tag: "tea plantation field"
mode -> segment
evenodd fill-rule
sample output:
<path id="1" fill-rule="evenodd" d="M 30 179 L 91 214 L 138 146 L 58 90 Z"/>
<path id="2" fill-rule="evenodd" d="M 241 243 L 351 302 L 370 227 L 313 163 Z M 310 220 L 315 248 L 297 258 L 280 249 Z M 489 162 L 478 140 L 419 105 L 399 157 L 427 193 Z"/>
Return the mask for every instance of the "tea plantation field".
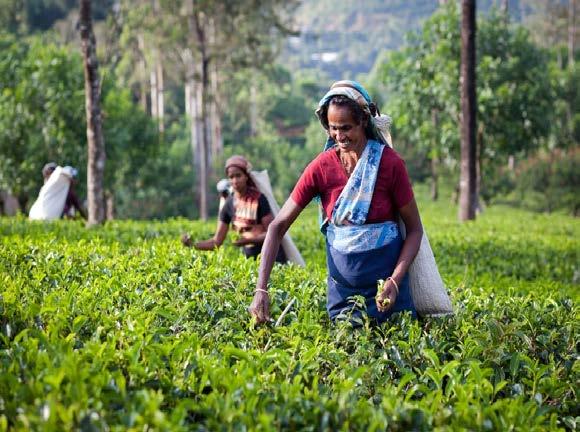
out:
<path id="1" fill-rule="evenodd" d="M 387 326 L 354 330 L 330 324 L 325 311 L 325 255 L 314 209 L 308 209 L 291 231 L 308 264 L 306 269 L 279 266 L 274 269 L 271 287 L 274 320 L 293 298 L 295 303 L 279 324 L 254 328 L 247 313 L 257 273 L 257 263 L 246 260 L 230 244 L 213 253 L 202 253 L 181 247 L 179 236 L 185 230 L 200 238 L 212 235 L 215 224 L 181 219 L 163 222 L 118 221 L 97 229 L 85 229 L 80 222 L 31 223 L 22 218 L 0 220 L 0 430 L 136 430 L 393 430 L 578 430 L 580 426 L 579 300 L 580 288 L 580 220 L 563 215 L 540 215 L 498 206 L 488 209 L 475 223 L 457 224 L 455 207 L 446 202 L 435 204 L 421 200 L 420 205 L 423 220 L 457 313 L 453 318 L 413 320 L 403 315 Z"/>

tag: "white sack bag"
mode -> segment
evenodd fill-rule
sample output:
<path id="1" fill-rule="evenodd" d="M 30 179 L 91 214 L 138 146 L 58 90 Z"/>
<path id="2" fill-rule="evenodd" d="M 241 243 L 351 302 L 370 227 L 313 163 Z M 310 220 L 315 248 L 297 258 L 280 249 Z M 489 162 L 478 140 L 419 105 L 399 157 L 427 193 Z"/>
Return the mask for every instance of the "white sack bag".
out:
<path id="1" fill-rule="evenodd" d="M 274 197 L 267 169 L 262 171 L 251 171 L 250 176 L 262 194 L 266 197 L 274 217 L 278 214 L 280 209 Z M 300 253 L 288 233 L 286 233 L 283 238 L 281 245 L 288 260 L 302 267 L 305 267 L 305 263 Z"/>
<path id="2" fill-rule="evenodd" d="M 40 191 L 37 199 L 32 206 L 29 213 L 29 220 L 53 220 L 61 217 L 70 186 L 72 177 L 72 168 L 68 167 L 62 167 L 58 166 L 53 172 L 47 181 L 42 187 Z"/>
<path id="3" fill-rule="evenodd" d="M 453 307 L 450 299 L 441 277 L 428 238 L 424 230 L 418 253 L 410 266 L 408 271 L 409 277 L 409 281 L 413 302 L 418 314 L 422 316 L 443 316 L 453 314 Z M 389 147 L 393 148 L 391 136 L 389 132 L 391 122 L 391 118 L 386 115 L 381 115 L 373 118 L 376 127 L 383 140 Z M 399 217 L 399 228 L 404 239 L 406 236 L 406 230 L 403 222 Z"/>
<path id="4" fill-rule="evenodd" d="M 418 253 L 408 269 L 409 281 L 413 302 L 418 314 L 422 316 L 443 316 L 453 314 L 453 307 L 450 299 L 439 272 L 427 235 L 424 230 Z M 406 234 L 404 222 L 399 218 L 399 228 L 404 239 Z"/>

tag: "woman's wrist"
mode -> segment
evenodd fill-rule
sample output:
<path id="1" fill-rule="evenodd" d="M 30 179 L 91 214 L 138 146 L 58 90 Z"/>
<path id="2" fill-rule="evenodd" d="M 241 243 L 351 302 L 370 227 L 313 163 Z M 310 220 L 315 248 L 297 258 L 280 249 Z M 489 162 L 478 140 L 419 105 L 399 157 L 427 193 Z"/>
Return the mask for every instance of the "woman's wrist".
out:
<path id="1" fill-rule="evenodd" d="M 255 291 L 255 293 L 262 292 L 266 294 L 270 294 L 268 292 L 268 290 L 261 288 L 256 288 Z"/>
<path id="2" fill-rule="evenodd" d="M 387 277 L 387 281 L 391 281 L 391 282 L 395 288 L 397 296 L 398 296 L 399 292 L 399 283 L 392 277 Z"/>

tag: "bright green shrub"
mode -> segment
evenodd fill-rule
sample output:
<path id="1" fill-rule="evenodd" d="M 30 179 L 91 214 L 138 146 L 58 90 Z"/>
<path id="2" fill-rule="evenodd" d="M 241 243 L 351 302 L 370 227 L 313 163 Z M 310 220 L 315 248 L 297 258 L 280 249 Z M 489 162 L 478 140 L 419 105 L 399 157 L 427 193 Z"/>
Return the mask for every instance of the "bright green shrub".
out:
<path id="1" fill-rule="evenodd" d="M 272 313 L 275 320 L 293 297 L 297 301 L 280 326 L 253 327 L 247 313 L 257 274 L 257 262 L 245 259 L 229 243 L 214 253 L 202 253 L 181 247 L 178 235 L 188 230 L 195 239 L 210 236 L 215 226 L 181 219 L 164 222 L 116 222 L 90 230 L 75 222 L 31 223 L 23 219 L 0 219 L 0 430 L 362 430 L 573 430 L 578 421 L 578 288 L 580 223 L 564 215 L 540 215 L 499 207 L 490 208 L 474 223 L 458 225 L 454 208 L 444 203 L 419 206 L 444 279 L 452 295 L 456 317 L 415 321 L 404 315 L 384 327 L 353 330 L 345 326 L 331 326 L 326 314 L 325 256 L 313 209 L 308 209 L 291 231 L 309 264 L 306 269 L 276 266 L 271 281 Z"/>

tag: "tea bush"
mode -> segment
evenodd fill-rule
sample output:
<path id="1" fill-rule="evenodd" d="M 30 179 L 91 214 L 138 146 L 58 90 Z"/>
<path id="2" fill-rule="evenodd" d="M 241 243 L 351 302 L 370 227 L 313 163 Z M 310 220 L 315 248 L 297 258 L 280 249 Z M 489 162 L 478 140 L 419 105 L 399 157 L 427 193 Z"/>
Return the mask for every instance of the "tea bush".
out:
<path id="1" fill-rule="evenodd" d="M 317 232 L 314 208 L 306 210 L 291 231 L 308 264 L 306 268 L 275 266 L 271 283 L 272 312 L 275 320 L 292 298 L 297 300 L 279 325 L 254 327 L 247 313 L 257 274 L 257 262 L 245 259 L 231 244 L 209 254 L 183 248 L 178 239 L 184 230 L 197 239 L 211 235 L 215 225 L 178 219 L 162 222 L 121 221 L 86 230 L 79 222 L 33 223 L 23 219 L 0 219 L 0 430 L 367 430 L 576 430 L 580 422 L 577 392 L 580 383 L 578 347 L 580 260 L 580 221 L 561 214 L 542 215 L 501 207 L 491 208 L 474 223 L 458 224 L 453 205 L 420 202 L 423 220 L 456 310 L 454 318 L 414 320 L 404 314 L 385 326 L 353 330 L 345 325 L 331 325 L 325 312 L 326 276 L 323 237 Z"/>
<path id="2" fill-rule="evenodd" d="M 573 148 L 566 151 L 555 151 L 549 154 L 542 154 L 525 162 L 519 168 L 517 174 L 517 193 L 522 201 L 531 209 L 550 212 L 559 209 L 564 209 L 574 216 L 578 216 L 580 212 L 580 196 L 577 191 L 580 183 L 580 149 Z"/>

